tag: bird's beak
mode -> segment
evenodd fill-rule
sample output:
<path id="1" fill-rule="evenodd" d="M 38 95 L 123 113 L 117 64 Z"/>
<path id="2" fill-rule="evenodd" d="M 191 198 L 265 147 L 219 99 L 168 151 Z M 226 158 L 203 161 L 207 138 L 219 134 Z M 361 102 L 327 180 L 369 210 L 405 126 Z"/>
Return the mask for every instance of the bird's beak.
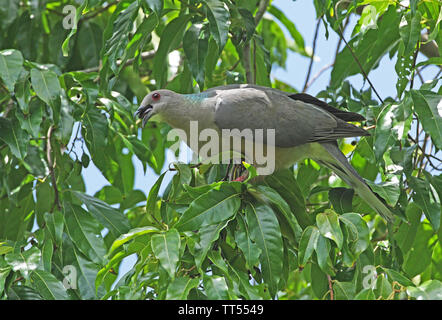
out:
<path id="1" fill-rule="evenodd" d="M 153 115 L 153 106 L 149 104 L 150 105 L 141 105 L 137 110 L 134 115 L 134 117 L 139 117 L 137 118 L 143 119 L 142 124 L 143 128 L 147 122 Z"/>

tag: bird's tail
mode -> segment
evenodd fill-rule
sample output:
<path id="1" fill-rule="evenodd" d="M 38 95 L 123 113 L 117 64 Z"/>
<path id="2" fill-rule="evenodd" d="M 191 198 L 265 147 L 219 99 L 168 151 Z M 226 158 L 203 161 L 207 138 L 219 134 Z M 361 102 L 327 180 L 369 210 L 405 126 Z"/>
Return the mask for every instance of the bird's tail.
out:
<path id="1" fill-rule="evenodd" d="M 340 150 L 336 142 L 327 142 L 320 145 L 328 152 L 328 156 L 315 159 L 318 162 L 323 164 L 331 169 L 340 177 L 354 189 L 359 196 L 388 222 L 393 222 L 394 217 L 391 211 L 388 207 L 377 194 L 375 194 L 353 167 L 349 164 L 346 157 Z"/>

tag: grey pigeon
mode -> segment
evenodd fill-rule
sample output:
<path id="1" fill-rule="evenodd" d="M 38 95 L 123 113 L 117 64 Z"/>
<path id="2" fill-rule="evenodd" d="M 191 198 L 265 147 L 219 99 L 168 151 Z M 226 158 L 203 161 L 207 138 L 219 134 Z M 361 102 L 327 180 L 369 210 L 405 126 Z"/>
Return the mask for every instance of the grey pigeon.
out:
<path id="1" fill-rule="evenodd" d="M 136 114 L 143 122 L 143 126 L 149 119 L 168 123 L 172 128 L 181 129 L 189 136 L 191 121 L 197 121 L 199 133 L 206 129 L 212 129 L 220 133 L 224 129 L 249 129 L 253 131 L 257 129 L 274 129 L 275 170 L 286 168 L 306 158 L 310 158 L 331 169 L 355 190 L 357 194 L 387 221 L 393 221 L 393 215 L 382 199 L 373 192 L 363 179 L 348 162 L 345 156 L 338 147 L 336 140 L 342 138 L 370 135 L 367 131 L 346 121 L 361 121 L 365 118 L 356 113 L 339 110 L 309 95 L 289 93 L 274 89 L 255 85 L 237 84 L 212 88 L 197 94 L 180 94 L 165 89 L 154 91 L 145 96 Z M 189 141 L 185 142 L 196 152 Z M 264 147 L 267 142 L 263 140 Z"/>

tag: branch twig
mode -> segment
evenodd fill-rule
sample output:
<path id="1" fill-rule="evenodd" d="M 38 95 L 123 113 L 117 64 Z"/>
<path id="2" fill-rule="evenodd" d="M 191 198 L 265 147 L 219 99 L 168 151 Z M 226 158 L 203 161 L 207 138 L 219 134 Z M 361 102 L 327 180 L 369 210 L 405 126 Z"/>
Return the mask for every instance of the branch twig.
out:
<path id="1" fill-rule="evenodd" d="M 307 74 L 302 92 L 304 92 L 307 90 L 310 76 L 314 59 L 316 47 L 317 38 L 321 20 L 321 18 L 319 18 L 316 25 L 313 42 L 311 58 L 310 61 Z"/>
<path id="2" fill-rule="evenodd" d="M 53 161 L 52 154 L 51 138 L 55 126 L 51 125 L 48 130 L 47 137 L 47 139 L 46 154 L 49 167 L 52 185 L 52 186 L 54 190 L 54 203 L 52 207 L 50 212 L 54 212 L 53 211 L 56 205 L 60 211 L 61 207 L 59 200 L 59 191 L 57 187 L 56 179 L 55 174 L 55 165 Z"/>
<path id="3" fill-rule="evenodd" d="M 149 51 L 146 51 L 141 53 L 141 58 L 143 61 L 146 60 L 153 58 L 155 54 L 155 51 L 153 50 Z M 96 66 L 96 67 L 87 68 L 87 69 L 79 70 L 76 72 L 81 72 L 88 73 L 97 72 L 100 70 L 100 66 Z M 125 67 L 133 64 L 135 60 L 135 58 L 130 58 L 132 59 L 128 59 L 124 64 Z M 120 66 L 122 62 L 123 61 L 119 60 L 117 62 L 117 66 Z"/>
<path id="4" fill-rule="evenodd" d="M 384 103 L 383 99 L 380 96 L 376 90 L 374 86 L 369 79 L 368 76 L 364 70 L 359 60 L 355 54 L 353 50 L 345 39 L 341 30 L 342 29 L 338 29 L 339 34 L 342 39 L 346 45 L 353 57 L 355 61 L 358 65 L 364 77 L 367 81 L 382 104 Z"/>
<path id="5" fill-rule="evenodd" d="M 258 10 L 255 16 L 255 26 L 257 26 L 266 11 L 269 4 L 270 0 L 261 0 L 259 4 Z"/>
<path id="6" fill-rule="evenodd" d="M 420 40 L 418 40 L 417 44 L 416 49 L 413 56 L 412 71 L 413 69 L 410 84 L 410 90 L 413 89 L 414 81 L 414 79 L 416 72 L 415 68 L 416 64 L 417 56 L 419 52 L 420 46 Z M 422 79 L 421 81 L 423 82 Z"/>
<path id="7" fill-rule="evenodd" d="M 108 10 L 111 6 L 118 4 L 118 2 L 121 0 L 116 0 L 112 2 L 103 7 L 100 8 L 96 10 L 91 12 L 90 14 L 84 15 L 83 20 L 88 20 L 95 17 L 96 16 L 101 13 Z"/>
<path id="8" fill-rule="evenodd" d="M 328 283 L 329 287 L 330 295 L 330 300 L 334 300 L 334 295 L 332 281 L 331 276 L 327 274 Z"/>

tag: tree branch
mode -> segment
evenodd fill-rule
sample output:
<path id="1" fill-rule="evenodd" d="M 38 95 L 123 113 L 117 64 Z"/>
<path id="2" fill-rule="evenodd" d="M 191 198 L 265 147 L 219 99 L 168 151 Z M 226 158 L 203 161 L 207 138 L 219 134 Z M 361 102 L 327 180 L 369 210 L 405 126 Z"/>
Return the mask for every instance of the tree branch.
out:
<path id="1" fill-rule="evenodd" d="M 140 54 L 143 61 L 145 60 L 152 59 L 153 58 L 155 54 L 155 50 L 150 50 L 152 51 L 147 51 L 143 52 Z M 88 68 L 86 69 L 76 71 L 78 72 L 83 72 L 88 73 L 97 72 L 100 70 L 101 66 L 97 66 L 95 67 Z M 128 59 L 124 64 L 124 67 L 134 64 L 135 58 L 130 58 L 132 59 Z M 119 60 L 117 62 L 117 66 L 120 66 L 122 62 L 123 61 Z"/>
<path id="2" fill-rule="evenodd" d="M 334 295 L 332 281 L 331 276 L 327 274 L 327 278 L 329 287 L 330 295 L 330 300 L 334 300 Z"/>
<path id="3" fill-rule="evenodd" d="M 308 84 L 312 68 L 313 62 L 314 62 L 314 58 L 316 47 L 317 38 L 321 20 L 321 18 L 319 18 L 316 25 L 313 42 L 311 58 L 310 61 L 307 74 L 303 88 L 302 92 L 304 92 L 307 90 L 308 86 Z"/>
<path id="4" fill-rule="evenodd" d="M 267 9 L 267 8 L 269 4 L 270 0 L 261 0 L 259 4 L 257 13 L 255 15 L 255 26 L 257 26 L 262 18 Z"/>
<path id="5" fill-rule="evenodd" d="M 368 76 L 364 70 L 359 60 L 351 47 L 345 39 L 341 30 L 342 29 L 338 29 L 339 34 L 342 39 L 347 47 L 348 47 L 351 54 L 358 65 L 365 79 L 366 79 L 370 86 L 373 90 L 378 98 L 381 102 L 383 104 L 384 102 L 376 90 L 374 86 L 369 79 Z"/>
<path id="6" fill-rule="evenodd" d="M 55 163 L 53 162 L 52 153 L 51 139 L 54 128 L 54 127 L 55 126 L 51 125 L 48 130 L 47 137 L 46 154 L 49 167 L 52 185 L 52 186 L 54 190 L 54 203 L 51 209 L 52 213 L 56 205 L 60 211 L 61 207 L 59 200 L 59 191 L 57 187 L 56 179 L 55 174 Z"/>

